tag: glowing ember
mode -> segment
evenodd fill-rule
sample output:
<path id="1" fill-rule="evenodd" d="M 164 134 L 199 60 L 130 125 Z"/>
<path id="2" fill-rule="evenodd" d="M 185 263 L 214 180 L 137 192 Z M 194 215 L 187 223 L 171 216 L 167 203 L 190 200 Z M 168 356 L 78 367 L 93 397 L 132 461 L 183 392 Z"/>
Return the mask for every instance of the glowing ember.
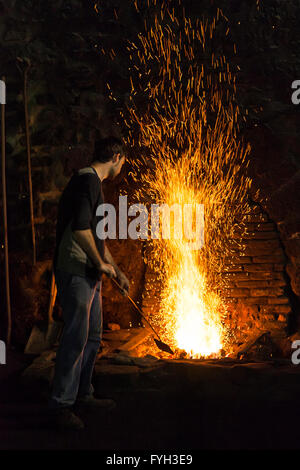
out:
<path id="1" fill-rule="evenodd" d="M 228 22 L 220 9 L 216 8 L 216 17 L 211 20 L 198 18 L 193 24 L 181 8 L 177 19 L 174 9 L 169 11 L 167 2 L 148 1 L 148 8 L 143 4 L 145 32 L 139 34 L 137 44 L 130 43 L 128 48 L 131 65 L 131 92 L 126 110 L 120 114 L 129 130 L 126 142 L 137 155 L 133 163 L 133 176 L 139 183 L 138 197 L 140 201 L 147 200 L 155 203 L 204 205 L 205 226 L 204 237 L 205 245 L 200 251 L 192 250 L 186 239 L 176 239 L 174 232 L 168 240 L 152 240 L 153 249 L 150 264 L 159 273 L 162 286 L 161 308 L 151 319 L 160 332 L 164 340 L 174 348 L 184 349 L 190 356 L 200 357 L 218 353 L 224 346 L 225 339 L 224 319 L 226 307 L 222 294 L 223 280 L 222 273 L 224 260 L 236 249 L 235 243 L 240 243 L 231 237 L 238 224 L 236 214 L 248 212 L 246 196 L 251 184 L 250 178 L 246 177 L 247 159 L 250 149 L 237 138 L 241 116 L 235 98 L 236 82 L 234 73 L 223 55 L 215 50 L 218 42 L 225 41 L 229 33 Z M 136 0 L 136 10 L 140 11 Z"/>

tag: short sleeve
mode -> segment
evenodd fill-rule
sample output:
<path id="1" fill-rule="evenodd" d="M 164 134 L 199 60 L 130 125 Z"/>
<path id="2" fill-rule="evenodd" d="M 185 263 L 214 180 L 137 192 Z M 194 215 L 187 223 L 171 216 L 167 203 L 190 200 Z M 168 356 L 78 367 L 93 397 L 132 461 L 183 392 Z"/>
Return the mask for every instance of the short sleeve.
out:
<path id="1" fill-rule="evenodd" d="M 74 216 L 72 221 L 71 226 L 72 231 L 79 230 L 85 230 L 91 228 L 91 224 L 94 214 L 93 215 L 94 208 L 98 198 L 99 192 L 99 185 L 97 179 L 94 175 L 86 174 L 78 176 L 78 182 L 77 189 L 74 193 Z"/>

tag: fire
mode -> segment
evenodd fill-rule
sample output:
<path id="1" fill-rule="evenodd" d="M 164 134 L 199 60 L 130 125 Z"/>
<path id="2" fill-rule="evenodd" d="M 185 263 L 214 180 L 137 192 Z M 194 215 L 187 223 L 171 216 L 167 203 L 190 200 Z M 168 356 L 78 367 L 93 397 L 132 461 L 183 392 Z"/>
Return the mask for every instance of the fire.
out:
<path id="1" fill-rule="evenodd" d="M 208 356 L 214 353 L 218 353 L 223 348 L 223 330 L 218 312 L 220 311 L 220 299 L 208 291 L 206 285 L 205 275 L 200 273 L 195 259 L 186 252 L 184 262 L 173 276 L 169 278 L 165 292 L 165 310 L 167 310 L 169 305 L 174 305 L 173 309 L 169 310 L 170 316 L 175 318 L 174 333 L 174 339 L 177 347 L 187 352 L 190 357 L 199 357 Z"/>
<path id="2" fill-rule="evenodd" d="M 191 247 L 190 241 L 183 237 L 177 237 L 175 231 L 175 214 L 174 216 L 170 238 L 153 242 L 153 261 L 157 263 L 156 270 L 161 273 L 162 290 L 161 295 L 161 307 L 153 319 L 163 335 L 164 340 L 174 349 L 184 350 L 189 357 L 197 358 L 218 355 L 223 348 L 225 333 L 223 319 L 226 310 L 220 297 L 209 285 L 209 280 L 206 273 L 207 265 L 207 248 L 196 250 Z M 191 203 L 194 208 L 196 204 L 205 201 L 204 193 L 186 185 L 181 185 L 182 175 L 176 164 L 172 169 L 167 165 L 163 168 L 169 175 L 168 183 L 164 178 L 159 178 L 164 173 L 160 171 L 155 180 L 159 188 L 160 196 L 171 206 L 176 203 L 183 208 L 185 203 Z M 188 214 L 195 226 L 195 210 Z M 204 234 L 207 232 L 204 225 Z"/>
<path id="3" fill-rule="evenodd" d="M 132 175 L 140 184 L 136 195 L 139 201 L 145 200 L 157 203 L 176 204 L 203 204 L 205 213 L 204 247 L 199 250 L 192 250 L 185 239 L 178 240 L 174 235 L 166 240 L 152 240 L 153 249 L 150 263 L 159 275 L 162 284 L 161 309 L 151 319 L 160 332 L 163 339 L 173 347 L 183 349 L 192 357 L 204 357 L 220 353 L 226 341 L 226 330 L 224 323 L 226 304 L 222 295 L 223 281 L 222 270 L 224 259 L 230 255 L 234 248 L 233 231 L 239 223 L 236 217 L 237 213 L 248 212 L 247 193 L 251 185 L 251 179 L 246 176 L 250 146 L 237 137 L 240 125 L 245 118 L 241 113 L 236 99 L 236 80 L 235 73 L 223 54 L 216 46 L 229 38 L 228 20 L 217 6 L 215 18 L 197 18 L 193 23 L 179 3 L 176 9 L 169 10 L 168 1 L 147 0 L 148 7 L 138 8 L 138 0 L 134 0 L 137 11 L 144 11 L 144 31 L 140 32 L 136 42 L 130 42 L 128 47 L 131 93 L 121 116 L 128 129 L 127 143 L 135 155 L 132 166 Z M 236 53 L 236 46 L 232 44 L 232 54 Z"/>

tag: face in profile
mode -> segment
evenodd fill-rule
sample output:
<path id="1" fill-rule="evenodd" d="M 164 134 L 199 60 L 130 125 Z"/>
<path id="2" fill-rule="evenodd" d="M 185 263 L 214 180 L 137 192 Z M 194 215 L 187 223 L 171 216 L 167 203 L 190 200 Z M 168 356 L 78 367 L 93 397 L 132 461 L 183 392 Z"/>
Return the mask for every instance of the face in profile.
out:
<path id="1" fill-rule="evenodd" d="M 125 162 L 125 155 L 117 154 L 116 153 L 112 162 L 112 165 L 110 169 L 109 176 L 111 179 L 115 179 L 120 173 L 123 166 Z"/>

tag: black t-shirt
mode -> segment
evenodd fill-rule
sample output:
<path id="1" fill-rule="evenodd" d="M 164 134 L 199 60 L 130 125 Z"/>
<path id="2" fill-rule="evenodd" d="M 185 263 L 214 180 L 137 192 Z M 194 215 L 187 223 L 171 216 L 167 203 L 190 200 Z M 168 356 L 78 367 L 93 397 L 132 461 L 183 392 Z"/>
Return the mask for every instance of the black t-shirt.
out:
<path id="1" fill-rule="evenodd" d="M 93 278 L 99 275 L 94 266 L 92 261 L 76 241 L 73 235 L 74 230 L 80 230 L 91 229 L 94 237 L 97 248 L 101 257 L 104 258 L 104 240 L 99 239 L 96 234 L 96 226 L 101 217 L 96 216 L 96 210 L 98 206 L 104 202 L 102 186 L 101 181 L 93 167 L 87 167 L 80 170 L 76 171 L 65 188 L 59 200 L 56 230 L 56 244 L 53 262 L 54 267 L 63 270 L 79 275 L 92 277 Z"/>

